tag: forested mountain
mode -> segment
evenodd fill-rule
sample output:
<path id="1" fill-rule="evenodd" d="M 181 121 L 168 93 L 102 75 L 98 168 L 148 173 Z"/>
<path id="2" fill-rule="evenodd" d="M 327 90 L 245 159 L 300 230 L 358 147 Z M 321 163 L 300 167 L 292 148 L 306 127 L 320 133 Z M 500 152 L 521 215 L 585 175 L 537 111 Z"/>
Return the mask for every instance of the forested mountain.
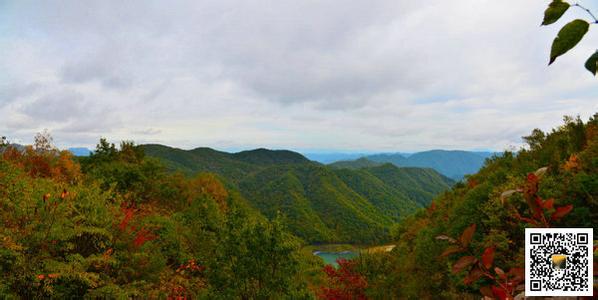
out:
<path id="1" fill-rule="evenodd" d="M 59 151 L 50 144 L 51 138 L 39 135 L 34 146 L 16 147 L 0 143 L 0 299 L 252 299 L 309 298 L 314 292 L 307 289 L 307 272 L 318 273 L 322 263 L 311 255 L 300 251 L 301 241 L 286 230 L 278 216 L 271 223 L 247 204 L 241 195 L 225 187 L 214 174 L 205 173 L 190 177 L 168 171 L 159 161 L 145 155 L 140 147 L 124 142 L 118 148 L 102 139 L 91 156 L 76 158 L 68 151 Z"/>
<path id="2" fill-rule="evenodd" d="M 426 206 L 430 203 L 430 199 L 434 197 L 450 187 L 454 182 L 450 179 L 429 168 L 400 168 L 390 164 L 383 165 L 366 169 L 386 184 L 404 192 L 409 198 L 414 200 L 420 204 Z"/>
<path id="3" fill-rule="evenodd" d="M 479 298 L 483 295 L 496 299 L 511 299 L 523 290 L 524 250 L 524 228 L 532 227 L 594 228 L 595 233 L 598 226 L 598 113 L 585 124 L 580 119 L 565 118 L 565 124 L 549 133 L 545 133 L 537 129 L 524 139 L 529 146 L 516 153 L 508 152 L 490 159 L 480 171 L 468 178 L 466 182 L 458 183 L 448 192 L 436 198 L 426 210 L 409 217 L 392 230 L 392 234 L 397 245 L 391 253 L 364 256 L 353 270 L 362 275 L 369 284 L 368 290 L 372 298 L 413 299 L 441 298 L 446 299 Z M 594 286 L 594 296 L 598 292 Z"/>
<path id="4" fill-rule="evenodd" d="M 288 217 L 289 228 L 297 235 L 311 242 L 373 242 L 385 240 L 388 227 L 393 223 L 392 219 L 384 215 L 382 211 L 350 188 L 332 172 L 324 166 L 313 164 L 303 164 L 299 165 L 274 166 L 251 175 L 239 183 L 239 187 L 245 197 L 250 201 L 263 213 L 269 217 L 274 217 L 279 210 Z M 392 202 L 406 201 L 406 205 L 412 205 L 412 199 L 388 199 Z"/>
<path id="5" fill-rule="evenodd" d="M 309 242 L 350 242 L 369 243 L 382 241 L 388 238 L 388 229 L 390 225 L 423 206 L 428 204 L 434 196 L 449 188 L 453 181 L 430 169 L 401 168 L 388 164 L 374 168 L 355 170 L 339 170 L 310 161 L 300 154 L 292 151 L 259 149 L 234 153 L 228 153 L 206 148 L 198 148 L 188 151 L 160 145 L 141 145 L 147 155 L 157 157 L 173 170 L 180 170 L 190 175 L 200 172 L 211 172 L 220 175 L 232 190 L 238 190 L 249 203 L 267 217 L 272 218 L 279 212 L 288 217 L 289 230 Z M 370 182 L 373 186 L 365 187 L 364 182 Z M 372 192 L 374 185 L 379 191 Z"/>
<path id="6" fill-rule="evenodd" d="M 339 161 L 348 160 L 353 160 L 368 155 L 363 153 L 352 153 L 330 152 L 317 153 L 315 152 L 302 152 L 302 154 L 310 160 L 319 162 L 325 164 L 327 164 Z"/>
<path id="7" fill-rule="evenodd" d="M 393 154 L 387 153 L 380 153 L 382 154 L 377 154 L 366 156 L 365 158 L 371 161 L 377 162 L 380 163 L 391 163 L 397 166 L 404 166 L 407 160 L 406 156 L 403 155 L 398 153 Z"/>
<path id="8" fill-rule="evenodd" d="M 507 300 L 522 290 L 524 233 L 525 227 L 595 227 L 598 221 L 598 113 L 587 123 L 567 117 L 565 124 L 549 133 L 536 130 L 526 138 L 528 149 L 492 157 L 481 170 L 429 202 L 428 198 L 446 189 L 453 182 L 431 169 L 397 167 L 391 164 L 356 169 L 332 168 L 308 161 L 294 153 L 258 149 L 237 155 L 202 148 L 188 151 L 153 145 L 142 147 L 123 142 L 119 149 L 103 140 L 90 157 L 73 158 L 67 150 L 60 152 L 39 142 L 36 146 L 16 147 L 0 144 L 0 257 L 0 298 L 145 298 L 290 299 L 333 298 L 337 295 L 377 299 L 458 299 L 487 297 Z M 360 260 L 339 261 L 339 270 L 323 265 L 316 257 L 300 249 L 303 242 L 338 241 L 374 242 L 386 238 L 390 226 L 390 240 L 397 246 L 390 252 L 361 253 Z M 191 176 L 170 170 L 158 160 L 144 154 L 144 149 L 161 153 L 172 168 L 187 164 L 186 172 L 209 169 L 219 174 L 201 173 Z M 287 227 L 302 237 L 303 241 L 286 231 Z M 427 208 L 405 217 L 425 204 Z"/>
<path id="9" fill-rule="evenodd" d="M 378 166 L 384 164 L 384 162 L 377 162 L 363 157 L 360 158 L 355 160 L 344 160 L 331 163 L 328 165 L 333 168 L 344 169 L 358 169 L 368 167 Z"/>
<path id="10" fill-rule="evenodd" d="M 341 168 L 359 168 L 384 163 L 391 163 L 397 166 L 404 167 L 411 167 L 432 168 L 442 174 L 455 180 L 459 180 L 463 179 L 464 175 L 476 173 L 482 166 L 486 158 L 491 157 L 495 153 L 487 152 L 475 152 L 450 150 L 433 150 L 429 151 L 419 152 L 409 155 L 399 153 L 391 154 L 380 154 L 370 155 L 351 161 L 339 161 L 330 164 L 331 166 Z"/>

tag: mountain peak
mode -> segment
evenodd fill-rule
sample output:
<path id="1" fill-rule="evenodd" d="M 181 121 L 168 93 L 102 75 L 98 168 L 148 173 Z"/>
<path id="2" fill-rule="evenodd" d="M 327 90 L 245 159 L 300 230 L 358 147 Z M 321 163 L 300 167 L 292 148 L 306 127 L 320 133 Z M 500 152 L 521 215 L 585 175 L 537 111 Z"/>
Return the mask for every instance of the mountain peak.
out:
<path id="1" fill-rule="evenodd" d="M 232 158 L 242 161 L 250 163 L 265 164 L 278 164 L 299 163 L 304 163 L 310 161 L 305 157 L 299 153 L 287 150 L 274 150 L 262 148 L 257 149 L 244 151 L 232 154 Z"/>

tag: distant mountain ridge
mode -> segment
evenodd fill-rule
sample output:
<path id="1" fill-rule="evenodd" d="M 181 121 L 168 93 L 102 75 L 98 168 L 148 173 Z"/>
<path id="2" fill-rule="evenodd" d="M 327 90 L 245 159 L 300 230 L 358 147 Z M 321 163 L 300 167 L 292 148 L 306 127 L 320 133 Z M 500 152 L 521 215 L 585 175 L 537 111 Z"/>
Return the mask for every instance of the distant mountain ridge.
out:
<path id="1" fill-rule="evenodd" d="M 461 180 L 466 174 L 474 174 L 484 165 L 485 159 L 497 153 L 489 152 L 475 152 L 456 150 L 432 150 L 415 153 L 408 156 L 399 153 L 391 154 L 390 153 L 369 155 L 352 161 L 340 161 L 329 164 L 335 168 L 344 168 L 357 169 L 362 167 L 385 163 L 389 163 L 401 167 L 412 167 L 431 168 L 446 176 L 455 180 Z"/>
<path id="2" fill-rule="evenodd" d="M 89 156 L 92 151 L 87 148 L 83 147 L 72 147 L 67 149 L 70 152 L 75 156 Z"/>
<path id="3" fill-rule="evenodd" d="M 184 150 L 156 144 L 140 145 L 147 155 L 155 157 L 164 162 L 168 168 L 193 175 L 199 172 L 213 172 L 224 178 L 230 187 L 237 190 L 250 204 L 264 215 L 271 218 L 280 212 L 287 216 L 289 227 L 295 234 L 312 243 L 348 242 L 373 243 L 387 239 L 389 227 L 394 223 L 429 203 L 434 196 L 447 189 L 453 184 L 452 180 L 431 169 L 411 168 L 400 168 L 390 164 L 375 165 L 357 170 L 335 168 L 311 161 L 302 155 L 293 151 L 260 149 L 231 153 L 219 151 L 209 148 L 198 148 L 191 150 Z"/>
<path id="4" fill-rule="evenodd" d="M 372 167 L 379 166 L 384 164 L 384 162 L 375 161 L 364 157 L 355 160 L 351 160 L 349 161 L 347 160 L 339 161 L 328 164 L 331 167 L 338 169 L 359 169 L 367 167 Z"/>

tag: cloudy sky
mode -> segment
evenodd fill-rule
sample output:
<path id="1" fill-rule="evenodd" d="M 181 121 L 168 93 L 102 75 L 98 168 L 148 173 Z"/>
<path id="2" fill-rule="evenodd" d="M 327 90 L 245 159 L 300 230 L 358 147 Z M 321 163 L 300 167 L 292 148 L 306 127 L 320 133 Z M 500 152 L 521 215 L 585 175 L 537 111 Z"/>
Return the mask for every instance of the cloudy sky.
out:
<path id="1" fill-rule="evenodd" d="M 300 1 L 294 0 L 244 1 L 14 1 L 0 0 L 0 134 L 28 144 L 35 133 L 47 127 L 60 147 L 93 146 L 101 136 L 117 141 L 125 139 L 141 143 L 156 142 L 184 148 L 207 146 L 219 149 L 278 148 L 301 150 L 384 151 L 413 151 L 429 149 L 502 149 L 520 146 L 521 138 L 535 128 L 547 130 L 561 124 L 562 115 L 581 115 L 585 120 L 598 110 L 598 81 L 583 69 L 583 62 L 598 46 L 598 27 L 594 26 L 579 46 L 547 68 L 550 43 L 565 20 L 548 27 L 539 27 L 548 0 L 468 0 Z M 564 15 L 566 20 L 586 16 L 573 10 Z M 597 11 L 596 1 L 581 1 Z"/>

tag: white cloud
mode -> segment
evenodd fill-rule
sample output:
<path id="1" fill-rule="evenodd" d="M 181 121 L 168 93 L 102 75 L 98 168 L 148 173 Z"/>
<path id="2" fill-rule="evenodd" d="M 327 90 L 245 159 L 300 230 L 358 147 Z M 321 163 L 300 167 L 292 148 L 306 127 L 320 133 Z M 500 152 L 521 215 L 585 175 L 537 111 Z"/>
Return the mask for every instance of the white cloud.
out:
<path id="1" fill-rule="evenodd" d="M 586 118 L 598 110 L 594 79 L 583 70 L 583 62 L 598 42 L 593 29 L 583 42 L 551 67 L 546 66 L 550 44 L 563 21 L 549 27 L 538 27 L 548 1 L 486 0 L 384 1 L 361 2 L 331 1 L 191 1 L 158 2 L 136 1 L 62 1 L 35 3 L 21 2 L 3 3 L 0 15 L 0 42 L 3 46 L 0 81 L 0 132 L 27 141 L 38 129 L 49 128 L 62 145 L 93 145 L 100 136 L 144 142 L 159 142 L 181 147 L 209 146 L 221 148 L 271 147 L 275 148 L 408 151 L 436 148 L 501 149 L 520 143 L 520 137 L 536 127 L 548 129 L 559 124 L 563 114 L 580 114 Z M 564 18 L 583 17 L 581 12 L 570 11 Z"/>

